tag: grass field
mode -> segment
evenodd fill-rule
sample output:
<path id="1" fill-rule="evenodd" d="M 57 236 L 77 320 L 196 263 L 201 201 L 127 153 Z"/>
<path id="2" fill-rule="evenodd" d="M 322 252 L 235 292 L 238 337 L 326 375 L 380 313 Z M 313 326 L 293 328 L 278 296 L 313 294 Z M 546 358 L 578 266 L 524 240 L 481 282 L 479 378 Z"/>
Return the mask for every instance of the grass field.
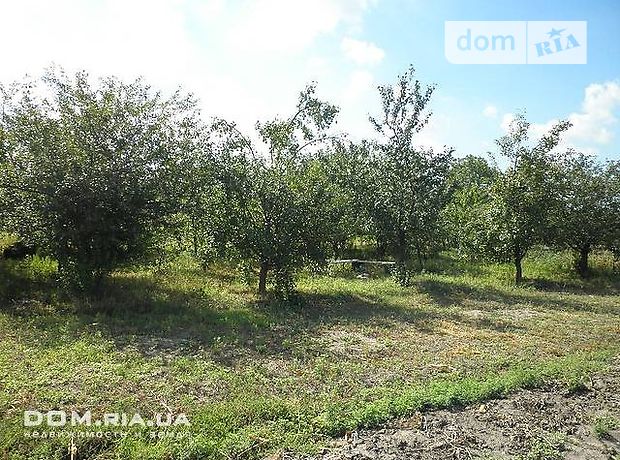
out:
<path id="1" fill-rule="evenodd" d="M 523 268 L 529 281 L 519 288 L 511 286 L 512 272 L 510 266 L 462 264 L 445 256 L 406 289 L 382 275 L 360 280 L 345 269 L 335 273 L 305 274 L 299 282 L 300 301 L 288 304 L 260 300 L 232 269 L 217 266 L 205 273 L 190 260 L 183 259 L 158 268 L 137 268 L 113 274 L 101 299 L 67 297 L 54 287 L 55 263 L 36 257 L 23 262 L 0 261 L 0 459 L 69 459 L 69 438 L 35 439 L 24 437 L 23 410 L 49 410 L 139 413 L 145 417 L 160 412 L 186 413 L 192 427 L 169 428 L 169 436 L 151 440 L 149 428 L 132 428 L 134 435 L 110 439 L 74 436 L 74 458 L 125 459 L 258 458 L 282 448 L 313 452 L 332 436 L 427 408 L 469 403 L 557 379 L 576 390 L 588 373 L 602 369 L 620 350 L 620 280 L 608 273 L 611 262 L 602 255 L 592 258 L 598 272 L 589 281 L 579 281 L 570 272 L 570 255 L 540 252 L 527 259 Z"/>

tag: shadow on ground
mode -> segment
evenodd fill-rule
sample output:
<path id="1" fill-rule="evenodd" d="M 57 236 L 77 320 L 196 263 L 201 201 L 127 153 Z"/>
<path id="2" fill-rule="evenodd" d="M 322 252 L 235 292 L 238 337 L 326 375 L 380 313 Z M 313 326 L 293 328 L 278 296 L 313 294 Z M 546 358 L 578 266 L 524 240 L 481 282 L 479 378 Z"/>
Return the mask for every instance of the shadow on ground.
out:
<path id="1" fill-rule="evenodd" d="M 308 337 L 315 337 L 331 327 L 367 326 L 382 329 L 407 326 L 421 333 L 440 334 L 436 329 L 438 321 L 449 321 L 465 324 L 469 327 L 503 332 L 519 330 L 517 326 L 507 321 L 497 321 L 486 318 L 476 318 L 456 312 L 430 308 L 423 305 L 406 307 L 391 304 L 382 297 L 346 293 L 329 295 L 321 294 L 304 294 L 298 303 L 286 304 L 274 300 L 258 301 L 249 288 L 228 303 L 200 289 L 177 289 L 158 284 L 150 279 L 135 277 L 116 277 L 108 281 L 102 295 L 95 299 L 84 297 L 69 298 L 49 309 L 43 301 L 34 297 L 3 303 L 3 309 L 15 317 L 15 328 L 21 327 L 19 333 L 36 339 L 41 345 L 52 348 L 67 341 L 100 336 L 113 342 L 117 349 L 133 348 L 146 357 L 159 356 L 165 357 L 208 353 L 215 361 L 232 366 L 240 359 L 275 356 L 287 357 L 297 353 L 313 353 Z M 455 303 L 454 296 L 467 294 L 453 290 L 445 294 L 439 305 Z M 443 288 L 439 285 L 430 291 L 438 295 Z M 63 331 L 64 337 L 59 341 L 58 331 Z M 230 293 L 244 289 L 238 285 Z M 205 282 L 213 282 L 205 277 Z"/>
<path id="2" fill-rule="evenodd" d="M 538 280 L 531 280 L 525 285 L 526 289 L 500 289 L 490 286 L 473 286 L 464 282 L 448 281 L 437 279 L 423 279 L 417 281 L 414 287 L 420 292 L 426 294 L 437 304 L 443 306 L 458 306 L 467 301 L 476 300 L 488 310 L 525 305 L 537 308 L 552 309 L 566 311 L 604 313 L 620 315 L 620 300 L 618 288 L 614 285 L 592 286 L 587 286 L 581 289 L 577 286 Z M 597 296 L 604 301 L 602 305 L 591 301 L 587 296 Z"/>
<path id="3" fill-rule="evenodd" d="M 449 276 L 420 277 L 411 288 L 411 300 L 392 302 L 389 296 L 346 292 L 328 294 L 304 293 L 299 302 L 288 303 L 257 299 L 251 288 L 239 283 L 228 273 L 211 273 L 207 276 L 199 270 L 177 275 L 192 277 L 193 282 L 183 285 L 163 282 L 164 276 L 116 276 L 108 279 L 102 294 L 96 298 L 66 296 L 49 281 L 29 282 L 26 274 L 0 265 L 1 289 L 0 309 L 14 316 L 14 329 L 21 335 L 35 339 L 44 346 L 52 348 L 68 341 L 101 336 L 120 349 L 133 348 L 144 356 L 209 355 L 215 360 L 231 366 L 241 359 L 270 356 L 289 356 L 300 352 L 313 353 L 308 338 L 317 337 L 330 328 L 367 327 L 386 330 L 401 327 L 411 328 L 422 334 L 443 334 L 437 324 L 447 321 L 476 329 L 500 332 L 526 333 L 525 328 L 510 321 L 468 314 L 473 309 L 488 311 L 527 308 L 600 313 L 620 315 L 617 284 L 577 286 L 538 280 L 529 281 L 524 290 L 472 285 Z M 59 330 L 64 336 L 59 342 Z M 596 293 L 597 299 L 588 298 Z"/>

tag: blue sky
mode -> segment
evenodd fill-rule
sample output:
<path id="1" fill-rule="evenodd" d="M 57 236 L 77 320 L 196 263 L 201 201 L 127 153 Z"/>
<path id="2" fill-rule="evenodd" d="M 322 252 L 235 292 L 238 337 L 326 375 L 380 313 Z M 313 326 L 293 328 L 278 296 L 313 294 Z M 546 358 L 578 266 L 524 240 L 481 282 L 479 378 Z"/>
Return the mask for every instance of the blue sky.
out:
<path id="1" fill-rule="evenodd" d="M 524 108 L 532 122 L 546 124 L 549 120 L 568 117 L 572 113 L 580 113 L 584 102 L 585 90 L 591 84 L 619 81 L 620 72 L 620 2 L 616 1 L 503 1 L 499 2 L 477 1 L 438 0 L 431 2 L 393 2 L 368 22 L 366 37 L 388 51 L 393 57 L 382 66 L 380 78 L 385 79 L 409 62 L 413 62 L 423 80 L 436 82 L 439 86 L 433 110 L 439 114 L 444 114 L 454 121 L 445 134 L 447 140 L 462 150 L 475 152 L 483 139 L 496 137 L 499 130 L 494 118 L 481 117 L 481 106 L 490 105 L 497 108 L 498 116 Z M 588 22 L 588 65 L 455 65 L 442 58 L 443 48 L 443 24 L 445 20 L 584 20 Z M 603 156 L 620 158 L 620 143 L 618 127 L 615 123 L 610 127 L 616 135 L 612 142 L 598 143 L 591 139 L 574 139 L 577 145 L 597 151 Z M 620 102 L 617 94 L 611 94 L 615 102 L 612 110 L 616 116 L 620 114 Z"/>
<path id="2" fill-rule="evenodd" d="M 95 0 L 58 0 L 54 2 L 27 0 L 2 2 L 3 22 L 0 32 L 0 43 L 4 44 L 0 81 L 6 82 L 28 74 L 36 75 L 53 62 L 69 70 L 86 69 L 94 76 L 113 74 L 129 79 L 141 75 L 155 87 L 170 91 L 179 85 L 199 96 L 205 116 L 225 116 L 249 131 L 256 120 L 290 113 L 298 93 L 308 81 L 318 80 L 320 95 L 342 106 L 339 128 L 357 139 L 372 135 L 367 117 L 378 110 L 376 84 L 391 82 L 412 63 L 424 83 L 437 83 L 438 89 L 431 104 L 434 115 L 430 126 L 420 134 L 419 143 L 438 147 L 447 144 L 455 147 L 458 155 L 481 154 L 493 149 L 493 140 L 502 134 L 513 112 L 524 108 L 533 124 L 533 135 L 539 134 L 559 118 L 569 118 L 576 124 L 567 135 L 566 144 L 596 154 L 603 159 L 620 157 L 620 2 L 611 0 L 565 1 L 395 0 L 325 0 L 303 1 L 281 0 Z M 579 20 L 588 22 L 588 63 L 584 65 L 454 65 L 444 57 L 444 22 L 448 20 Z"/>

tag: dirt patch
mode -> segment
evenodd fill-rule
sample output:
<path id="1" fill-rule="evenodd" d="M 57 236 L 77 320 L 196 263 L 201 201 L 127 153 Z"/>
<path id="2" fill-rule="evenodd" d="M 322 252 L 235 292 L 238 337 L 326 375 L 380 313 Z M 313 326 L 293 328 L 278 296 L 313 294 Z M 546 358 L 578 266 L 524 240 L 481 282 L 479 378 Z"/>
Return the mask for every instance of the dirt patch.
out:
<path id="1" fill-rule="evenodd" d="M 318 456 L 305 457 L 284 452 L 277 454 L 274 459 L 354 460 L 469 459 L 473 458 L 504 459 L 553 460 L 557 459 L 620 460 L 620 362 L 617 362 L 605 375 L 597 375 L 587 382 L 583 391 L 570 392 L 560 386 L 531 390 L 522 390 L 505 399 L 494 400 L 466 408 L 433 411 L 396 421 L 381 429 L 358 431 L 334 442 Z"/>
<path id="2" fill-rule="evenodd" d="M 349 355 L 351 354 L 358 355 L 380 353 L 386 350 L 386 346 L 377 339 L 360 333 L 355 331 L 337 330 L 331 330 L 324 334 L 323 340 L 327 348 L 333 353 L 339 355 Z"/>
<path id="3" fill-rule="evenodd" d="M 513 310 L 506 310 L 505 314 L 509 319 L 518 320 L 529 320 L 536 317 L 541 316 L 541 313 L 537 311 L 529 309 L 515 309 Z"/>

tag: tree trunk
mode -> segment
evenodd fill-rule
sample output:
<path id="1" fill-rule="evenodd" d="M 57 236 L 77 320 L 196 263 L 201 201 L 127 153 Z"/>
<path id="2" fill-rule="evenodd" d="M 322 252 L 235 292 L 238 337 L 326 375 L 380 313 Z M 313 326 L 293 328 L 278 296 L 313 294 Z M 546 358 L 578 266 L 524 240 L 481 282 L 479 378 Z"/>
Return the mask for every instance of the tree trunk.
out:
<path id="1" fill-rule="evenodd" d="M 523 254 L 518 245 L 515 249 L 514 254 L 515 276 L 515 283 L 518 284 L 522 283 L 523 279 L 522 268 L 522 264 Z"/>
<path id="2" fill-rule="evenodd" d="M 261 261 L 260 266 L 259 279 L 258 292 L 260 296 L 265 296 L 266 294 L 266 290 L 267 276 L 269 268 L 269 264 L 265 261 Z"/>
<path id="3" fill-rule="evenodd" d="M 334 254 L 334 258 L 336 259 L 340 259 L 341 258 L 343 253 L 342 246 L 339 242 L 335 241 L 332 241 L 332 249 Z"/>
<path id="4" fill-rule="evenodd" d="M 588 274 L 588 260 L 590 249 L 589 245 L 585 245 L 587 246 L 582 246 L 579 250 L 579 258 L 577 262 L 577 269 L 580 276 L 584 279 Z"/>
<path id="5" fill-rule="evenodd" d="M 521 263 L 522 259 L 520 257 L 516 257 L 514 262 L 515 264 L 515 283 L 518 284 L 522 283 L 523 279 L 522 271 L 522 267 Z"/>
<path id="6" fill-rule="evenodd" d="M 422 252 L 418 246 L 416 249 L 416 254 L 420 270 L 424 270 L 424 264 L 425 260 L 423 255 Z"/>
<path id="7" fill-rule="evenodd" d="M 396 244 L 396 252 L 395 256 L 396 262 L 405 265 L 407 265 L 409 261 L 409 253 L 404 234 L 401 232 L 398 233 Z"/>
<path id="8" fill-rule="evenodd" d="M 377 258 L 382 259 L 383 259 L 387 251 L 385 243 L 381 242 L 380 241 L 377 245 L 376 252 Z"/>

